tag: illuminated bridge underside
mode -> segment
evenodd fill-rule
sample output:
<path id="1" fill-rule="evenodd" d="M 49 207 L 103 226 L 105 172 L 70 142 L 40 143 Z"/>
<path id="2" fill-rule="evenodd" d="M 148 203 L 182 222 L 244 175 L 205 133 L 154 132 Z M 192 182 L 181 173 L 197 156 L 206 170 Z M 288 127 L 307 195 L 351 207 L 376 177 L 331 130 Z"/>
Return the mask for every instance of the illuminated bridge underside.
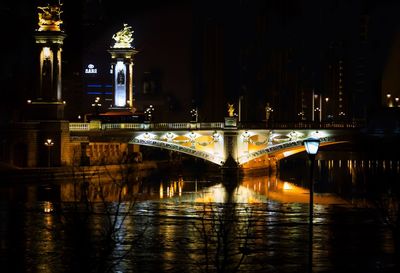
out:
<path id="1" fill-rule="evenodd" d="M 121 141 L 133 144 L 156 147 L 187 154 L 209 161 L 221 166 L 225 163 L 230 154 L 238 164 L 242 165 L 261 156 L 273 157 L 277 160 L 304 151 L 303 140 L 310 137 L 320 138 L 322 146 L 342 143 L 348 141 L 354 133 L 354 131 L 339 128 L 339 129 L 250 129 L 225 128 L 223 123 L 207 123 L 191 124 L 184 123 L 152 124 L 120 123 L 112 124 L 70 123 L 71 137 L 77 137 L 86 136 L 90 139 L 105 141 L 115 140 L 118 136 L 122 136 Z"/>
<path id="2" fill-rule="evenodd" d="M 203 151 L 177 144 L 169 142 L 150 139 L 133 138 L 129 143 L 141 145 L 161 148 L 179 152 L 191 155 L 200 158 L 207 160 L 216 164 L 221 165 L 223 164 L 225 159 L 223 157 L 215 155 L 215 154 Z"/>
<path id="3" fill-rule="evenodd" d="M 303 144 L 303 140 L 298 140 L 296 141 L 291 141 L 275 145 L 273 145 L 255 152 L 243 155 L 238 159 L 238 163 L 241 165 L 246 163 L 261 156 L 266 155 L 272 156 L 276 159 L 280 159 L 305 151 L 304 145 Z M 325 137 L 320 139 L 321 143 L 320 145 L 323 146 L 339 144 L 347 142 L 348 141 L 337 141 L 332 137 Z"/>
<path id="4" fill-rule="evenodd" d="M 311 130 L 300 132 L 288 131 L 252 130 L 254 131 L 238 130 L 225 130 L 211 131 L 196 130 L 192 131 L 145 131 L 135 132 L 128 143 L 134 144 L 161 148 L 191 155 L 214 163 L 218 165 L 222 166 L 226 160 L 229 153 L 233 155 L 240 166 L 256 158 L 267 155 L 279 159 L 304 151 L 303 140 L 308 137 L 313 136 L 317 133 L 321 141 L 321 145 L 329 145 L 341 143 L 344 141 L 338 141 L 339 136 L 335 136 L 333 132 L 311 131 Z M 228 147 L 225 142 L 229 142 L 228 137 L 234 138 L 229 141 L 234 143 L 231 151 L 227 151 Z"/>

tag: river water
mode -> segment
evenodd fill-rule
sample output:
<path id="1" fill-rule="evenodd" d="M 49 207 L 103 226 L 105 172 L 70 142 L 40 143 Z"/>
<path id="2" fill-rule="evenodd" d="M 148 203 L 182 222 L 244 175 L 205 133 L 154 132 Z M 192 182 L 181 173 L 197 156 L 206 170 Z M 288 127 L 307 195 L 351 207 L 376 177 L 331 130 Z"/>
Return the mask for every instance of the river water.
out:
<path id="1" fill-rule="evenodd" d="M 164 172 L 143 176 L 135 173 L 126 180 L 93 176 L 83 181 L 54 181 L 23 183 L 8 181 L 1 188 L 0 212 L 1 216 L 0 233 L 1 272 L 245 272 L 310 272 L 309 256 L 311 252 L 313 272 L 399 272 L 399 262 L 391 231 L 385 219 L 390 214 L 385 214 L 384 207 L 376 206 L 377 193 L 393 192 L 392 182 L 400 182 L 399 161 L 353 160 L 321 160 L 316 164 L 314 205 L 313 236 L 312 245 L 309 240 L 309 210 L 308 171 L 296 161 L 283 163 L 279 169 L 262 170 L 257 175 L 246 174 L 238 178 L 210 172 Z"/>

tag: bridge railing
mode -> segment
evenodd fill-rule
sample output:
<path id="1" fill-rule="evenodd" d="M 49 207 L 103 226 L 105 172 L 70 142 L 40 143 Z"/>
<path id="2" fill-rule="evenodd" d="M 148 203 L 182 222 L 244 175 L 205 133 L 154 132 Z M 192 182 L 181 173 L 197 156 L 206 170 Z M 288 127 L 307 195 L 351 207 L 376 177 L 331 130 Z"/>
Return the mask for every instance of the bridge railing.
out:
<path id="1" fill-rule="evenodd" d="M 82 123 L 70 122 L 69 125 L 69 130 L 72 131 L 89 131 L 90 129 L 89 125 L 91 124 L 87 123 Z"/>
<path id="2" fill-rule="evenodd" d="M 103 124 L 97 121 L 92 121 L 89 123 L 70 123 L 69 127 L 70 131 L 79 131 L 102 130 L 129 129 L 130 130 L 179 130 L 202 129 L 224 129 L 224 123 L 222 122 L 196 123 L 192 122 L 188 123 L 103 123 Z"/>
<path id="3" fill-rule="evenodd" d="M 350 121 L 336 122 L 328 122 L 330 121 L 319 122 L 305 121 L 289 123 L 277 123 L 273 125 L 274 128 L 279 129 L 293 128 L 296 129 L 339 129 L 343 128 L 344 129 L 361 128 L 365 126 L 365 122 L 360 120 L 348 120 Z"/>
<path id="4" fill-rule="evenodd" d="M 239 129 L 259 129 L 263 128 L 270 129 L 340 129 L 363 128 L 365 125 L 365 121 L 359 120 L 353 120 L 355 121 L 332 122 L 325 121 L 323 122 L 301 121 L 293 122 L 272 122 L 268 123 L 264 122 L 243 122 L 239 124 Z"/>
<path id="5" fill-rule="evenodd" d="M 79 123 L 73 122 L 69 124 L 70 131 L 79 131 L 102 130 L 128 129 L 129 130 L 185 130 L 198 129 L 211 130 L 224 129 L 224 122 L 205 122 L 197 123 L 193 122 L 185 123 L 102 123 L 99 121 L 92 121 L 89 123 Z M 301 121 L 297 122 L 275 122 L 267 124 L 262 122 L 242 122 L 238 124 L 238 129 L 313 129 L 350 129 L 363 128 L 366 122 L 362 121 L 331 122 L 322 122 Z"/>

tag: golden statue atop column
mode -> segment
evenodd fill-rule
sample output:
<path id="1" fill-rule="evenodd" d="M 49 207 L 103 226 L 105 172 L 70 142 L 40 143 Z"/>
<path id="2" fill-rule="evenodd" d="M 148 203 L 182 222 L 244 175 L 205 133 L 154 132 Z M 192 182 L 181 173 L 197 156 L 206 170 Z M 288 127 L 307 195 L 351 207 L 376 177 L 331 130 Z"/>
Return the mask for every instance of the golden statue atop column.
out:
<path id="1" fill-rule="evenodd" d="M 133 40 L 133 32 L 132 27 L 127 25 L 128 24 L 124 24 L 123 27 L 123 29 L 114 34 L 112 37 L 115 41 L 115 43 L 113 47 L 111 48 L 132 48 L 132 44 L 131 44 Z"/>
<path id="2" fill-rule="evenodd" d="M 47 4 L 47 6 L 43 7 L 38 7 L 39 12 L 38 13 L 38 17 L 39 21 L 38 23 L 39 27 L 38 31 L 61 31 L 60 26 L 63 22 L 60 17 L 60 15 L 62 12 L 61 8 L 62 4 L 53 5 Z"/>
<path id="3" fill-rule="evenodd" d="M 115 42 L 108 51 L 111 55 L 112 61 L 112 66 L 114 78 L 114 82 L 113 86 L 114 92 L 113 96 L 114 98 L 112 107 L 110 109 L 117 111 L 121 110 L 135 112 L 134 103 L 135 98 L 133 96 L 133 77 L 134 55 L 138 53 L 132 43 L 134 39 L 132 27 L 127 24 L 123 24 L 123 28 L 114 34 L 112 38 Z"/>
<path id="4" fill-rule="evenodd" d="M 62 29 L 61 11 L 62 5 L 60 2 L 52 5 L 50 0 L 46 5 L 41 6 L 37 6 L 38 14 L 38 24 L 39 28 L 36 29 L 34 35 L 37 48 L 38 60 L 38 75 L 39 77 L 38 84 L 35 89 L 35 93 L 33 98 L 29 98 L 28 102 L 31 106 L 31 112 L 30 117 L 42 120 L 50 119 L 53 120 L 62 120 L 64 115 L 64 110 L 65 102 L 62 95 L 62 47 L 66 35 Z"/>

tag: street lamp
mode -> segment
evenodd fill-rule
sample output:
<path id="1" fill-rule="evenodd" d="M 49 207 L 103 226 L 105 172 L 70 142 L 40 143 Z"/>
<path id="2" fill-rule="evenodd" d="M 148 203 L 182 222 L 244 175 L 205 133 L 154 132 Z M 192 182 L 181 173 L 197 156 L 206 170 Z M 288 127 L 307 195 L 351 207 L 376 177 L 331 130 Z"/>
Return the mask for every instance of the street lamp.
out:
<path id="1" fill-rule="evenodd" d="M 271 117 L 273 111 L 274 111 L 272 107 L 271 108 L 269 103 L 267 103 L 267 105 L 265 107 L 266 126 L 268 127 L 269 125 L 269 121 Z"/>
<path id="2" fill-rule="evenodd" d="M 328 105 L 329 99 L 330 101 L 329 97 L 326 97 L 325 100 L 325 113 L 326 111 L 325 117 L 326 115 L 325 119 L 328 120 L 329 120 L 330 115 L 329 114 L 329 110 Z"/>
<path id="3" fill-rule="evenodd" d="M 299 120 L 303 121 L 304 119 L 305 121 L 305 113 L 302 111 L 297 114 L 299 118 Z"/>
<path id="4" fill-rule="evenodd" d="M 94 107 L 95 114 L 98 115 L 100 111 L 99 111 L 101 106 L 103 105 L 100 102 L 100 97 L 96 97 L 96 98 L 94 102 L 93 104 L 92 102 L 92 107 Z"/>
<path id="5" fill-rule="evenodd" d="M 44 143 L 45 147 L 46 145 L 48 149 L 48 167 L 52 166 L 51 165 L 51 147 L 54 146 L 54 141 L 53 143 L 52 139 L 46 139 L 46 141 Z"/>
<path id="6" fill-rule="evenodd" d="M 197 124 L 198 120 L 198 112 L 197 108 L 192 108 L 194 109 L 191 109 L 190 113 L 192 118 L 191 121 L 195 121 Z"/>
<path id="7" fill-rule="evenodd" d="M 152 114 L 154 110 L 154 109 L 153 105 L 148 105 L 150 106 L 146 109 L 144 113 L 145 113 L 148 121 L 151 122 L 152 120 Z"/>
<path id="8" fill-rule="evenodd" d="M 318 152 L 319 145 L 320 143 L 320 139 L 311 137 L 304 140 L 303 142 L 311 164 L 310 169 L 310 190 L 309 213 L 309 272 L 312 272 L 312 256 L 313 236 L 313 201 L 314 183 L 313 179 L 314 167 L 315 157 Z"/>
<path id="9" fill-rule="evenodd" d="M 386 94 L 387 102 L 387 107 L 393 107 L 393 105 L 391 97 L 392 97 L 390 93 L 388 93 Z"/>

